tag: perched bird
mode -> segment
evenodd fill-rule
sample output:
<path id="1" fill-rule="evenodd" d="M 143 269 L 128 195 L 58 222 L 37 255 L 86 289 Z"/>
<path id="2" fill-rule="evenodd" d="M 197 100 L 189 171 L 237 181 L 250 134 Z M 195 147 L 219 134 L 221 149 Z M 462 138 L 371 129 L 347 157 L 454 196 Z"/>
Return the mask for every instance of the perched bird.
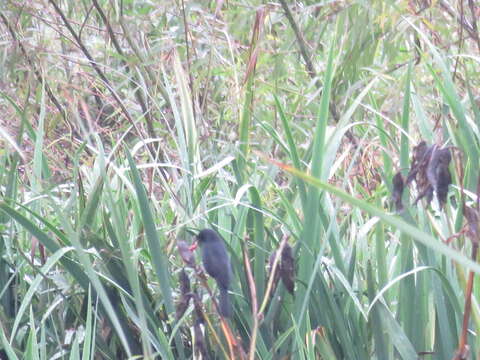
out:
<path id="1" fill-rule="evenodd" d="M 392 181 L 393 187 L 392 198 L 397 212 L 401 212 L 403 210 L 402 195 L 405 187 L 404 180 L 400 171 L 393 177 Z"/>
<path id="2" fill-rule="evenodd" d="M 232 313 L 231 305 L 228 292 L 231 280 L 231 269 L 229 256 L 228 256 L 224 241 L 214 230 L 208 229 L 204 229 L 196 236 L 201 249 L 203 264 L 207 273 L 216 280 L 220 292 L 219 301 L 219 311 L 221 316 L 226 317 L 231 317 Z"/>

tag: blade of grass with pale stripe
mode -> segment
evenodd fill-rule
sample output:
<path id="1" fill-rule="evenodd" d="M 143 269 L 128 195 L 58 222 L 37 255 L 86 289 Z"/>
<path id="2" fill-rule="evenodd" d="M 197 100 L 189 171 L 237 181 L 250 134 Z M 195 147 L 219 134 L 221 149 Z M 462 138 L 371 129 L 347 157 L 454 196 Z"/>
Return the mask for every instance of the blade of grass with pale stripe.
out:
<path id="1" fill-rule="evenodd" d="M 290 173 L 302 179 L 308 183 L 318 188 L 338 197 L 344 201 L 366 212 L 372 216 L 378 216 L 384 222 L 392 226 L 409 235 L 410 237 L 438 253 L 445 256 L 449 259 L 454 260 L 466 268 L 480 274 L 480 265 L 459 252 L 452 249 L 442 242 L 438 241 L 432 235 L 428 234 L 394 215 L 389 214 L 363 200 L 356 198 L 337 188 L 314 177 L 287 165 L 279 163 L 273 160 L 269 160 L 273 163 Z"/>
<path id="2" fill-rule="evenodd" d="M 315 186 L 310 186 L 307 191 L 307 203 L 304 224 L 301 237 L 301 255 L 298 267 L 298 281 L 307 285 L 312 275 L 312 270 L 314 263 L 314 257 L 312 252 L 319 248 L 320 239 L 319 237 L 320 223 L 318 209 L 320 195 L 319 188 Z M 329 52 L 327 66 L 324 76 L 324 81 L 316 128 L 315 132 L 312 159 L 312 168 L 311 172 L 313 177 L 323 179 L 327 174 L 326 170 L 322 168 L 324 153 L 325 136 L 328 120 L 331 85 L 334 72 L 334 55 L 335 43 L 332 41 Z M 304 301 L 308 301 L 308 295 L 305 286 L 299 286 L 297 290 L 295 305 L 295 317 L 297 324 L 301 327 L 299 330 L 302 337 L 304 336 L 303 305 Z"/>
<path id="3" fill-rule="evenodd" d="M 415 322 L 413 310 L 416 290 L 414 278 L 410 277 L 400 283 L 399 296 L 399 309 L 397 314 L 397 318 L 402 325 L 405 332 L 408 338 L 412 338 L 413 328 Z M 402 131 L 400 137 L 400 166 L 404 178 L 408 172 L 409 164 L 409 141 L 408 137 L 410 124 L 410 93 L 412 64 L 410 63 L 407 71 L 403 96 L 403 108 L 401 122 Z M 414 254 L 412 241 L 410 237 L 403 233 L 400 237 L 400 254 L 399 273 L 406 273 L 412 270 L 414 266 Z"/>
<path id="4" fill-rule="evenodd" d="M 161 246 L 157 231 L 144 186 L 141 181 L 139 173 L 129 152 L 125 151 L 131 171 L 136 193 L 138 203 L 143 220 L 146 236 L 150 251 L 150 254 L 154 269 L 159 281 L 166 310 L 169 316 L 174 317 L 175 313 L 172 297 L 172 291 L 170 283 L 170 273 L 168 263 Z M 175 338 L 175 343 L 181 357 L 185 356 L 182 342 L 178 334 Z"/>

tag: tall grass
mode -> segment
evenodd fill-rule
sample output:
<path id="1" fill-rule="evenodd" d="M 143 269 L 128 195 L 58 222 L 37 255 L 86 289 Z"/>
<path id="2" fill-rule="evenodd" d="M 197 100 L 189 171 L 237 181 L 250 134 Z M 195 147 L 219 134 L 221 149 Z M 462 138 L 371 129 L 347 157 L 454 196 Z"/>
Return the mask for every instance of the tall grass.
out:
<path id="1" fill-rule="evenodd" d="M 259 1 L 158 3 L 86 0 L 82 2 L 39 1 L 23 4 L 8 0 L 0 5 L 0 135 L 4 146 L 0 156 L 0 355 L 10 359 L 244 358 L 253 359 L 473 359 L 479 356 L 480 309 L 475 285 L 469 307 L 470 284 L 478 285 L 479 264 L 472 256 L 472 225 L 464 217 L 464 205 L 474 207 L 478 200 L 479 133 L 477 4 L 469 1 L 437 1 L 424 8 L 413 2 L 285 2 L 265 4 Z M 421 140 L 451 147 L 453 180 L 445 208 L 422 201 L 413 204 L 419 192 L 414 185 L 404 195 L 405 212 L 396 213 L 392 207 L 393 177 L 397 171 L 408 174 L 414 146 Z M 214 281 L 205 280 L 199 267 L 186 266 L 176 246 L 178 240 L 194 242 L 194 233 L 207 226 L 216 229 L 226 241 L 234 271 L 231 293 L 235 315 L 221 321 L 214 305 L 217 289 Z M 280 268 L 280 250 L 288 243 L 294 250 L 296 269 L 294 296 L 272 279 L 271 270 Z M 180 277 L 184 268 L 192 287 L 186 296 Z M 184 301 L 190 301 L 185 313 L 178 311 Z"/>

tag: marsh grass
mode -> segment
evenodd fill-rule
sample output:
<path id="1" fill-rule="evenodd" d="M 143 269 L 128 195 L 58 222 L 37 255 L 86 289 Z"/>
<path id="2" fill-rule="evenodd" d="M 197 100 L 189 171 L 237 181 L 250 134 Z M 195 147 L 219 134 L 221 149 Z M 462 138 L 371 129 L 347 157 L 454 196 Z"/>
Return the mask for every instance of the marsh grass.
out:
<path id="1" fill-rule="evenodd" d="M 11 359 L 228 358 L 269 359 L 444 359 L 477 358 L 479 350 L 480 309 L 477 298 L 480 267 L 471 254 L 474 224 L 464 218 L 464 206 L 476 207 L 478 190 L 479 140 L 478 5 L 471 1 L 438 1 L 422 9 L 413 2 L 261 2 L 255 1 L 209 2 L 69 1 L 45 0 L 22 3 L 8 0 L 0 5 L 0 150 L 0 340 L 1 356 Z M 392 180 L 397 170 L 406 177 L 411 164 L 413 148 L 420 140 L 452 147 L 452 183 L 444 208 L 421 201 L 414 205 L 418 192 L 414 185 L 403 194 L 404 212 L 394 213 Z M 235 278 L 231 290 L 235 310 L 232 319 L 221 321 L 215 309 L 216 284 L 204 278 L 200 268 L 186 266 L 176 247 L 177 240 L 194 241 L 192 234 L 205 227 L 215 228 L 226 241 Z M 281 256 L 269 258 L 287 242 L 292 246 L 296 262 L 295 291 L 293 297 L 281 282 L 275 284 L 269 271 L 280 267 Z M 192 286 L 188 309 L 179 317 L 176 309 L 183 296 L 179 276 L 184 268 Z"/>

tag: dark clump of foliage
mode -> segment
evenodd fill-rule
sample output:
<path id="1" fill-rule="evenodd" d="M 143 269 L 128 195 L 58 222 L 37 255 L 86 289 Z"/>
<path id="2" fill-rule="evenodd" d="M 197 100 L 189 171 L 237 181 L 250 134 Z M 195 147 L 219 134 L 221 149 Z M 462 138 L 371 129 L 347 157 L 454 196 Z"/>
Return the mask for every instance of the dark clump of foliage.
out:
<path id="1" fill-rule="evenodd" d="M 428 205 L 432 201 L 434 192 L 436 193 L 438 202 L 442 209 L 447 199 L 448 187 L 452 183 L 452 179 L 449 168 L 451 157 L 450 148 L 441 148 L 436 145 L 428 146 L 425 141 L 421 141 L 413 150 L 413 155 L 410 169 L 405 182 L 400 171 L 392 179 L 393 188 L 392 197 L 397 211 L 403 210 L 402 196 L 405 186 L 409 185 L 415 180 L 419 194 L 413 203 L 416 203 L 425 197 Z"/>
<path id="2" fill-rule="evenodd" d="M 402 195 L 403 195 L 404 187 L 405 186 L 403 177 L 400 171 L 396 173 L 392 180 L 393 188 L 392 195 L 392 199 L 396 209 L 399 212 L 403 210 Z"/>
<path id="3" fill-rule="evenodd" d="M 448 187 L 452 182 L 449 166 L 451 159 L 450 148 L 441 148 L 436 145 L 428 146 L 426 142 L 422 141 L 415 147 L 412 161 L 412 165 L 407 177 L 406 184 L 409 185 L 413 180 L 417 183 L 419 194 L 414 203 L 425 197 L 429 205 L 432 200 L 435 191 L 440 207 L 444 207 L 448 191 Z"/>

